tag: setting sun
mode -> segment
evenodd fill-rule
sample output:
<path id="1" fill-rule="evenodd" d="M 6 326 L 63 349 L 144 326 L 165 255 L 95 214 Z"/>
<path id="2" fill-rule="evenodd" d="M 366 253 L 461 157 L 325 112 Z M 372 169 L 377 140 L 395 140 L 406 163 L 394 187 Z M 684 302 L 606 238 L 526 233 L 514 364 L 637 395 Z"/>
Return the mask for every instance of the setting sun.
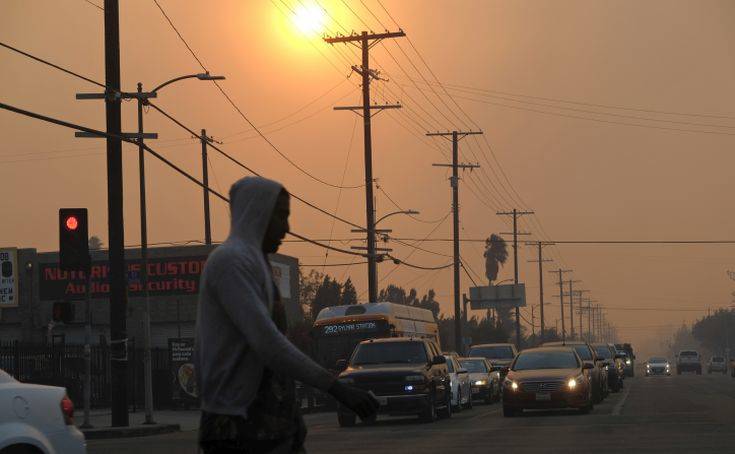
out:
<path id="1" fill-rule="evenodd" d="M 323 9 L 317 5 L 312 3 L 308 4 L 304 3 L 297 6 L 294 11 L 291 19 L 293 23 L 300 32 L 308 36 L 314 36 L 323 31 L 325 23 L 325 13 Z"/>

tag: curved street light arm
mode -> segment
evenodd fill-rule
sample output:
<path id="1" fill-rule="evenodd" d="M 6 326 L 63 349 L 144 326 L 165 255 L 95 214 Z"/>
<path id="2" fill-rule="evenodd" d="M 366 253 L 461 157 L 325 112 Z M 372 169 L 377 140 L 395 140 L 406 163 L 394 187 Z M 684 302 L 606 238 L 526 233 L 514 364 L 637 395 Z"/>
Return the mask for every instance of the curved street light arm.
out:
<path id="1" fill-rule="evenodd" d="M 151 89 L 151 93 L 155 93 L 164 87 L 171 84 L 181 80 L 192 78 L 196 78 L 200 80 L 223 80 L 226 78 L 223 76 L 213 76 L 208 73 L 200 73 L 187 75 L 178 77 L 165 82 L 161 84 L 152 90 Z"/>
<path id="2" fill-rule="evenodd" d="M 420 213 L 419 212 L 415 210 L 400 210 L 402 211 L 398 211 L 387 214 L 383 216 L 376 221 L 375 221 L 374 225 L 376 225 L 383 220 L 391 216 L 392 216 L 400 214 L 415 215 Z"/>

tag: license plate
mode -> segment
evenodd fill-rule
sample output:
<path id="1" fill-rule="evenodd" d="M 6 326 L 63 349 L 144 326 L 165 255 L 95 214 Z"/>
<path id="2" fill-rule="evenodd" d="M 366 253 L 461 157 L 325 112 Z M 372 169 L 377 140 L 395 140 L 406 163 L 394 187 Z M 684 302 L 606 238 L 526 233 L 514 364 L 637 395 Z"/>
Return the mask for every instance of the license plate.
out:
<path id="1" fill-rule="evenodd" d="M 379 396 L 375 395 L 372 391 L 369 391 L 369 392 L 373 398 L 375 398 L 378 402 L 380 406 L 387 406 L 388 402 L 388 400 L 387 396 Z"/>
<path id="2" fill-rule="evenodd" d="M 551 395 L 547 393 L 536 393 L 536 401 L 550 401 L 551 399 Z"/>

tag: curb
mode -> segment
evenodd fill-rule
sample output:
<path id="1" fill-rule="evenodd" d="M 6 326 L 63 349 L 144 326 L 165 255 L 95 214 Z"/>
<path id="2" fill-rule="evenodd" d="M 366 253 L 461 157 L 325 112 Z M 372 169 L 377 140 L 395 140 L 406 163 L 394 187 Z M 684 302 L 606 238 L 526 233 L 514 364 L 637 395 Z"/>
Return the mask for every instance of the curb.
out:
<path id="1" fill-rule="evenodd" d="M 180 431 L 180 424 L 154 424 L 156 425 L 144 426 L 122 427 L 117 427 L 113 428 L 109 427 L 102 428 L 80 429 L 87 440 L 139 437 L 171 433 Z"/>

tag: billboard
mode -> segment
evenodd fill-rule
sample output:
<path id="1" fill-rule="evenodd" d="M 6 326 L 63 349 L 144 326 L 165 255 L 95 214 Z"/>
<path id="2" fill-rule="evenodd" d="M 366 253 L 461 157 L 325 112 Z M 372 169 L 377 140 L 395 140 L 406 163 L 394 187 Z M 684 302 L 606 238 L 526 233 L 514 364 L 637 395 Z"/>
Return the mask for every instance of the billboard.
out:
<path id="1" fill-rule="evenodd" d="M 18 277 L 17 252 L 17 248 L 2 248 L 0 251 L 0 308 L 14 307 L 18 307 Z"/>
<path id="2" fill-rule="evenodd" d="M 513 284 L 493 286 L 470 287 L 470 307 L 474 310 L 503 308 L 514 307 L 526 307 L 525 290 L 525 284 Z"/>
<path id="3" fill-rule="evenodd" d="M 148 258 L 148 292 L 151 297 L 160 296 L 197 295 L 199 290 L 199 280 L 207 256 Z M 58 263 L 39 263 L 39 287 L 41 300 L 81 300 L 85 299 L 86 283 L 86 273 L 82 271 L 62 271 Z M 110 289 L 109 278 L 109 263 L 105 261 L 93 261 L 90 270 L 90 298 L 108 298 Z M 138 259 L 126 260 L 128 276 L 128 296 L 133 297 L 141 297 L 145 295 L 141 279 L 142 261 Z"/>
<path id="4" fill-rule="evenodd" d="M 199 292 L 199 281 L 207 258 L 206 254 L 196 256 L 162 257 L 148 258 L 148 291 L 150 297 L 163 296 L 196 296 Z M 52 263 L 39 263 L 39 285 L 40 299 L 44 301 L 63 301 L 84 300 L 86 288 L 86 274 L 82 271 L 63 271 L 57 262 Z M 95 299 L 106 299 L 109 295 L 109 263 L 105 261 L 93 261 L 90 270 L 90 298 Z M 138 259 L 126 260 L 129 297 L 144 297 L 144 292 L 142 281 L 142 260 Z M 283 299 L 291 299 L 291 269 L 289 265 L 271 260 L 274 280 L 278 287 Z"/>

